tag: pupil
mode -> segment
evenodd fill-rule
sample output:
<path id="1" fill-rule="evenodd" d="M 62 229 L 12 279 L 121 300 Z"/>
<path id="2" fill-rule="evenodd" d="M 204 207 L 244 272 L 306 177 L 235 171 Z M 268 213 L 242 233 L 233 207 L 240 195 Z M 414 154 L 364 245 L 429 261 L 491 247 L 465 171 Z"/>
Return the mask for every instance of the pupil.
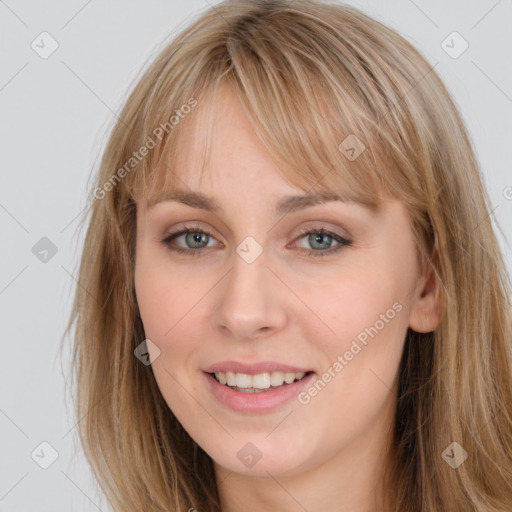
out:
<path id="1" fill-rule="evenodd" d="M 331 241 L 332 236 L 331 238 L 329 235 L 322 233 L 317 233 L 313 235 L 312 236 L 312 242 L 313 240 L 312 246 L 315 247 L 315 244 L 320 244 L 320 248 L 324 248 L 329 246 Z M 322 245 L 322 239 L 324 239 L 325 237 L 325 241 Z"/>
<path id="2" fill-rule="evenodd" d="M 189 233 L 186 238 L 190 239 L 191 237 L 191 242 L 192 243 L 188 244 L 194 246 L 194 244 L 201 244 L 201 242 L 207 242 L 206 239 L 207 235 L 203 233 Z"/>

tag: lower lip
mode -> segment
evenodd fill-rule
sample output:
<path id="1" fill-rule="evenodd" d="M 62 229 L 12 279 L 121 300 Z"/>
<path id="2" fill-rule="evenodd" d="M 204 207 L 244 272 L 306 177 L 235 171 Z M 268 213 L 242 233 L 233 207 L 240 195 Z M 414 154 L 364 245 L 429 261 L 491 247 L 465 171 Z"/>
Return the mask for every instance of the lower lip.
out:
<path id="1" fill-rule="evenodd" d="M 262 392 L 246 393 L 234 390 L 227 386 L 220 383 L 210 374 L 203 372 L 209 384 L 214 395 L 220 403 L 237 412 L 258 413 L 268 412 L 275 409 L 296 397 L 304 387 L 308 385 L 313 378 L 315 374 L 311 373 L 300 380 L 288 385 Z"/>

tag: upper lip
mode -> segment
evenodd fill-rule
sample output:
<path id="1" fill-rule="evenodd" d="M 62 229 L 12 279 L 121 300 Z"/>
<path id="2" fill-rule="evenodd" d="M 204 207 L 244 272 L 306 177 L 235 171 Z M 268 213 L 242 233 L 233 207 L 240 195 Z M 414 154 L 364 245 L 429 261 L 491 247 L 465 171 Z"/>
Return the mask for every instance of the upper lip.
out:
<path id="1" fill-rule="evenodd" d="M 207 373 L 225 372 L 230 371 L 236 373 L 242 373 L 250 375 L 275 372 L 279 371 L 287 373 L 306 373 L 313 370 L 309 368 L 305 368 L 291 365 L 274 361 L 264 361 L 252 363 L 251 364 L 237 361 L 223 361 L 210 365 L 202 370 Z"/>

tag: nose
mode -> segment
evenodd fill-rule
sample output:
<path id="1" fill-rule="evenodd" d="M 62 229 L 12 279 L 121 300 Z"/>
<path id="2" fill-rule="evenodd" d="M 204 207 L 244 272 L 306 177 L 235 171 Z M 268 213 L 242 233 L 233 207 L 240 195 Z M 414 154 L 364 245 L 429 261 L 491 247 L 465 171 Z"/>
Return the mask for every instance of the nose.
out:
<path id="1" fill-rule="evenodd" d="M 216 289 L 215 307 L 211 319 L 216 330 L 220 330 L 224 336 L 229 336 L 235 339 L 244 340 L 254 339 L 265 336 L 267 337 L 284 328 L 288 320 L 287 311 L 282 283 L 274 276 L 275 272 L 270 271 L 267 265 L 265 250 L 255 261 L 249 263 L 236 253 L 233 257 L 234 263 L 231 269 Z"/>

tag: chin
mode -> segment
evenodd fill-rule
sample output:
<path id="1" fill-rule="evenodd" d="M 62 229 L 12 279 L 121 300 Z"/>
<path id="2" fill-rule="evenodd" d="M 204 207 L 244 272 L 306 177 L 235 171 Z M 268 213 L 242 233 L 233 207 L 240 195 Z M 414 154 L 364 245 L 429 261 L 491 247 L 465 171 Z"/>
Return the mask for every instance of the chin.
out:
<path id="1" fill-rule="evenodd" d="M 238 443 L 228 449 L 224 448 L 221 453 L 217 453 L 210 454 L 215 463 L 229 471 L 248 476 L 268 478 L 270 474 L 273 477 L 283 477 L 296 475 L 305 469 L 307 462 L 303 458 L 298 456 L 303 454 L 299 443 L 286 447 L 279 443 L 275 445 L 268 441 L 262 442 L 243 442 L 240 447 Z M 227 456 L 231 452 L 235 456 Z"/>

